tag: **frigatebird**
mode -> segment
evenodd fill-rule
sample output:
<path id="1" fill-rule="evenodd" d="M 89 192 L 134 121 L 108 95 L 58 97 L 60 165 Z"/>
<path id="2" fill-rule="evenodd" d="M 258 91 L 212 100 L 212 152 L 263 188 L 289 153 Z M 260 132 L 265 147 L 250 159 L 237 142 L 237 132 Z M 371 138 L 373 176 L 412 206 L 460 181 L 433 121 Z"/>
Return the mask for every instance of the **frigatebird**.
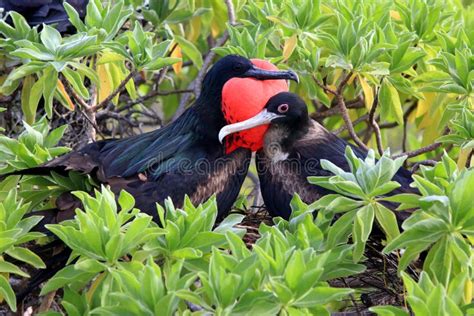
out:
<path id="1" fill-rule="evenodd" d="M 6 13 L 12 11 L 19 13 L 24 17 L 30 26 L 35 26 L 43 24 L 55 24 L 58 31 L 62 33 L 71 28 L 71 24 L 64 8 L 64 0 L 31 0 L 27 1 L 9 0 L 0 0 L 0 6 L 4 11 Z M 67 0 L 66 2 L 75 8 L 81 18 L 85 17 L 88 0 Z M 11 18 L 7 17 L 7 22 L 11 23 Z"/>
<path id="2" fill-rule="evenodd" d="M 124 189 L 134 196 L 137 208 L 151 215 L 158 221 L 155 203 L 162 203 L 167 197 L 171 197 L 177 207 L 181 206 L 185 195 L 189 196 L 192 202 L 196 204 L 203 202 L 213 195 L 216 195 L 220 218 L 228 213 L 238 194 L 247 172 L 251 155 L 251 151 L 243 146 L 226 155 L 224 147 L 218 140 L 218 132 L 226 124 L 223 109 L 228 120 L 243 114 L 249 116 L 257 114 L 271 96 L 288 88 L 285 80 L 298 80 L 297 74 L 290 70 L 280 71 L 270 63 L 259 60 L 252 61 L 238 55 L 228 55 L 217 62 L 205 76 L 202 87 L 202 92 L 193 105 L 184 112 L 177 120 L 162 128 L 143 134 L 124 139 L 109 139 L 91 143 L 83 148 L 52 160 L 35 168 L 18 171 L 13 174 L 48 175 L 53 171 L 64 174 L 71 170 L 88 174 L 98 182 L 110 185 L 111 189 L 116 192 Z M 73 217 L 75 208 L 82 206 L 70 193 L 65 193 L 56 200 L 57 210 L 41 212 L 44 217 L 42 224 L 59 222 Z M 239 106 L 252 101 L 244 99 L 238 94 L 226 93 L 224 87 L 228 82 L 238 88 L 239 82 L 232 83 L 232 79 L 247 78 L 253 85 L 253 97 L 264 102 L 253 110 L 247 106 Z"/>
<path id="3" fill-rule="evenodd" d="M 312 203 L 327 194 L 334 192 L 316 185 L 310 184 L 307 179 L 310 176 L 326 176 L 333 175 L 328 171 L 323 169 L 319 163 L 320 159 L 326 159 L 346 171 L 351 170 L 344 156 L 345 148 L 349 143 L 333 134 L 317 122 L 309 118 L 306 104 L 298 95 L 286 92 L 282 92 L 270 98 L 265 107 L 260 113 L 247 120 L 225 126 L 220 130 L 219 137 L 221 141 L 228 135 L 258 126 L 271 124 L 264 135 L 262 148 L 257 151 L 256 158 L 257 169 L 260 181 L 261 192 L 266 206 L 271 216 L 278 216 L 288 219 L 291 213 L 290 202 L 294 193 L 298 193 L 302 200 L 307 203 Z M 413 192 L 413 188 L 409 187 L 411 181 L 411 173 L 405 169 L 400 168 L 393 179 L 402 185 L 391 194 L 406 192 Z M 357 157 L 362 158 L 367 157 L 367 151 L 350 144 Z M 408 214 L 396 214 L 405 217 Z"/>
<path id="4" fill-rule="evenodd" d="M 38 167 L 19 171 L 12 174 L 41 175 L 49 175 L 52 171 L 66 175 L 71 170 L 78 171 L 89 175 L 98 182 L 108 184 L 115 193 L 123 189 L 134 195 L 136 208 L 153 216 L 154 221 L 158 222 L 156 203 L 162 203 L 167 197 L 171 197 L 176 207 L 180 207 L 186 194 L 194 204 L 203 202 L 215 194 L 218 206 L 218 216 L 222 217 L 228 213 L 237 197 L 247 173 L 252 151 L 246 147 L 245 136 L 236 142 L 240 147 L 227 154 L 225 148 L 218 139 L 218 132 L 227 122 L 237 118 L 248 118 L 259 112 L 270 97 L 279 92 L 289 90 L 285 80 L 298 80 L 297 76 L 292 70 L 280 71 L 273 65 L 263 60 L 249 60 L 240 56 L 228 55 L 217 62 L 205 76 L 200 96 L 178 119 L 166 126 L 154 131 L 124 139 L 109 139 L 92 143 L 81 149 L 57 158 Z M 44 231 L 44 225 L 73 218 L 75 209 L 82 205 L 71 193 L 66 192 L 56 199 L 57 209 L 32 213 L 45 216 L 36 230 Z M 46 261 L 48 268 L 33 275 L 26 287 L 17 293 L 17 297 L 20 301 L 25 295 L 52 276 L 65 265 L 70 253 L 70 249 L 64 249 Z M 245 85 L 252 88 L 252 94 L 244 95 L 234 92 L 233 87 L 239 91 L 241 78 L 246 78 Z M 51 245 L 46 245 L 44 250 L 50 252 Z M 228 83 L 233 89 L 226 89 Z"/>

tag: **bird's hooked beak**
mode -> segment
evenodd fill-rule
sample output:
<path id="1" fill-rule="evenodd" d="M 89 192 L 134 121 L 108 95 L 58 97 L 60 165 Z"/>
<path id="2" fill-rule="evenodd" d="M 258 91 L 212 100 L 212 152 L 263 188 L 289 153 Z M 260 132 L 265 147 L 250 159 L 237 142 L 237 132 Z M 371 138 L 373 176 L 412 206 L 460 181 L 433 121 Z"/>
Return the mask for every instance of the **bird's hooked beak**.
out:
<path id="1" fill-rule="evenodd" d="M 222 143 L 224 138 L 228 135 L 241 131 L 253 128 L 261 125 L 265 125 L 271 123 L 275 119 L 284 116 L 269 112 L 264 108 L 260 113 L 246 120 L 240 122 L 227 125 L 222 128 L 219 133 L 218 137 L 220 142 Z"/>
<path id="2" fill-rule="evenodd" d="M 243 75 L 243 77 L 249 77 L 261 80 L 283 79 L 292 80 L 299 84 L 299 77 L 294 71 L 290 70 L 268 70 L 260 68 L 254 65 L 253 67 L 246 71 Z"/>

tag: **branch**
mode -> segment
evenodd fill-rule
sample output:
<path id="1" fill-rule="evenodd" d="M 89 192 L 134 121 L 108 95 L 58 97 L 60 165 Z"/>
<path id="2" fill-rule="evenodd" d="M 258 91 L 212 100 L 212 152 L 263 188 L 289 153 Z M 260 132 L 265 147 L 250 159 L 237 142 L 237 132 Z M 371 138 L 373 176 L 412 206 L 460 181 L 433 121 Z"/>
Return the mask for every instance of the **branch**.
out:
<path id="1" fill-rule="evenodd" d="M 419 161 L 413 164 L 411 170 L 412 173 L 414 173 L 418 170 L 421 165 L 424 165 L 435 166 L 437 162 L 436 160 L 422 160 L 424 161 Z"/>
<path id="2" fill-rule="evenodd" d="M 437 149 L 438 148 L 442 145 L 442 143 L 436 142 L 432 144 L 412 151 L 407 151 L 400 154 L 394 155 L 393 154 L 392 158 L 397 158 L 403 156 L 407 156 L 407 158 L 411 158 Z M 447 127 L 446 126 L 442 134 L 443 135 L 445 135 L 449 133 L 449 128 Z"/>
<path id="3" fill-rule="evenodd" d="M 203 62 L 202 68 L 200 69 L 198 74 L 195 80 L 194 87 L 194 93 L 196 98 L 198 98 L 201 92 L 202 82 L 206 73 L 212 62 L 216 54 L 213 48 L 219 47 L 223 45 L 229 39 L 229 34 L 227 30 L 226 30 L 221 37 L 220 37 L 209 51 Z M 236 25 L 236 17 L 234 8 L 232 0 L 224 0 L 227 7 L 229 24 L 232 26 Z"/>
<path id="4" fill-rule="evenodd" d="M 355 131 L 348 113 L 347 109 L 345 105 L 344 100 L 342 93 L 343 89 L 347 83 L 349 79 L 352 74 L 350 71 L 343 79 L 337 88 L 336 97 L 339 109 L 348 131 L 351 137 L 355 142 L 358 146 L 368 151 L 368 148 L 357 135 Z"/>
<path id="5" fill-rule="evenodd" d="M 376 136 L 376 140 L 378 152 L 382 157 L 383 153 L 383 148 L 380 129 L 375 119 L 375 115 L 376 109 L 378 105 L 378 92 L 377 92 L 374 98 L 371 109 L 369 113 L 369 117 L 368 120 L 374 130 Z"/>
<path id="6" fill-rule="evenodd" d="M 95 106 L 91 106 L 91 111 L 96 111 L 101 108 L 105 107 L 110 101 L 124 89 L 126 85 L 132 77 L 136 74 L 136 70 L 132 70 L 134 71 L 130 71 L 130 72 L 119 85 L 112 93 L 101 102 Z"/>
<path id="7" fill-rule="evenodd" d="M 233 26 L 234 25 L 236 24 L 236 17 L 234 7 L 232 1 L 233 0 L 224 0 L 225 3 L 227 7 L 228 13 L 229 24 Z"/>
<path id="8" fill-rule="evenodd" d="M 321 82 L 313 75 L 312 76 L 312 77 L 316 84 L 327 93 L 330 93 L 336 96 L 337 96 L 337 92 L 329 88 Z"/>
<path id="9" fill-rule="evenodd" d="M 76 93 L 74 89 L 70 86 L 68 81 L 66 80 L 61 80 L 62 83 L 69 95 L 70 94 L 76 100 L 79 105 L 85 109 L 91 108 L 90 107 L 85 100 Z"/>
<path id="10" fill-rule="evenodd" d="M 352 123 L 353 126 L 355 126 L 362 122 L 366 121 L 368 118 L 368 114 L 366 114 L 358 118 L 354 121 Z M 347 129 L 347 127 L 348 126 L 344 125 L 339 128 L 333 131 L 333 134 L 337 135 L 341 133 Z"/>
<path id="11" fill-rule="evenodd" d="M 324 111 L 312 113 L 311 116 L 313 119 L 324 118 L 336 115 L 340 113 L 339 108 L 337 107 L 332 107 Z M 362 99 L 358 98 L 353 100 L 347 101 L 345 103 L 347 108 L 350 109 L 354 109 L 363 108 L 364 106 L 364 102 Z"/>
<path id="12" fill-rule="evenodd" d="M 166 96 L 174 94 L 190 93 L 193 90 L 189 89 L 177 89 L 179 90 L 159 91 L 154 91 L 148 94 L 131 101 L 127 102 L 124 106 L 119 108 L 120 112 L 121 111 L 127 110 L 135 105 L 157 96 Z"/>
<path id="13" fill-rule="evenodd" d="M 441 143 L 436 142 L 432 144 L 418 149 L 416 150 L 404 152 L 399 154 L 395 155 L 392 156 L 393 159 L 398 158 L 403 156 L 407 156 L 409 158 L 415 157 L 428 152 L 435 150 L 443 144 Z"/>

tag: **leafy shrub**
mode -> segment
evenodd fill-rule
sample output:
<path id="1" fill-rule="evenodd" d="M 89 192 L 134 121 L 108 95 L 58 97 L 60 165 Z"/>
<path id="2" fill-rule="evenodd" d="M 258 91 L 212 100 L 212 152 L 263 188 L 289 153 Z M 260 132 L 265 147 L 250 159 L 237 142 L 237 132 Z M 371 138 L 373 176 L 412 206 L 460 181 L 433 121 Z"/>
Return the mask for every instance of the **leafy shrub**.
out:
<path id="1" fill-rule="evenodd" d="M 105 188 L 99 188 L 88 175 L 11 176 L 0 183 L 0 295 L 13 310 L 17 305 L 8 279 L 10 274 L 27 277 L 21 262 L 40 269 L 45 265 L 28 247 L 43 235 L 29 231 L 41 219 L 27 212 L 52 208 L 57 195 L 72 190 L 84 205 L 73 220 L 47 227 L 73 251 L 67 266 L 44 285 L 42 294 L 62 288 L 62 307 L 70 315 L 131 313 L 136 314 L 210 313 L 221 314 L 325 314 L 346 308 L 345 298 L 360 299 L 359 289 L 333 288 L 328 284 L 337 278 L 356 277 L 373 261 L 364 254 L 375 221 L 385 233 L 384 251 L 390 258 L 401 256 L 397 267 L 406 289 L 405 297 L 410 311 L 392 306 L 371 308 L 380 315 L 464 314 L 469 313 L 472 299 L 472 204 L 473 170 L 473 93 L 474 7 L 467 1 L 414 0 L 410 1 L 353 0 L 213 1 L 89 1 L 83 21 L 73 7 L 66 3 L 64 7 L 75 31 L 68 35 L 57 32 L 52 26 L 31 27 L 19 13 L 9 12 L 11 25 L 0 19 L 0 133 L 0 174 L 34 167 L 68 151 L 70 147 L 96 139 L 136 134 L 148 125 L 160 125 L 178 116 L 199 93 L 203 76 L 216 55 L 234 54 L 270 60 L 280 68 L 292 68 L 300 74 L 301 84 L 290 88 L 309 102 L 311 116 L 339 135 L 371 150 L 365 160 L 356 157 L 349 146 L 345 153 L 351 170 L 347 173 L 326 160 L 321 165 L 332 175 L 309 180 L 335 192 L 307 206 L 295 195 L 290 220 L 274 219 L 273 225 L 260 224 L 258 240 L 250 247 L 243 240 L 242 215 L 232 214 L 216 226 L 216 205 L 214 199 L 196 207 L 187 200 L 183 209 L 176 209 L 170 200 L 156 212 L 163 226 L 159 227 L 146 215 L 133 208 L 133 198 L 124 191 L 117 197 Z M 415 170 L 414 185 L 422 195 L 402 194 L 386 197 L 400 186 L 392 178 L 402 164 Z M 398 202 L 400 211 L 410 209 L 414 214 L 402 224 L 401 234 L 391 206 Z M 408 266 L 414 262 L 422 268 L 419 277 Z M 402 154 L 390 157 L 389 147 Z M 246 201 L 236 206 L 246 208 Z"/>
<path id="2" fill-rule="evenodd" d="M 24 246 L 25 243 L 36 240 L 44 235 L 41 233 L 29 231 L 42 219 L 38 216 L 23 217 L 28 211 L 30 205 L 17 198 L 17 191 L 11 190 L 6 197 L 0 204 L 0 298 L 4 298 L 12 310 L 16 312 L 16 299 L 15 294 L 9 283 L 9 275 L 13 274 L 25 277 L 29 277 L 28 273 L 25 272 L 16 265 L 5 260 L 9 257 L 28 264 L 36 268 L 45 268 L 45 265 L 39 256 Z"/>

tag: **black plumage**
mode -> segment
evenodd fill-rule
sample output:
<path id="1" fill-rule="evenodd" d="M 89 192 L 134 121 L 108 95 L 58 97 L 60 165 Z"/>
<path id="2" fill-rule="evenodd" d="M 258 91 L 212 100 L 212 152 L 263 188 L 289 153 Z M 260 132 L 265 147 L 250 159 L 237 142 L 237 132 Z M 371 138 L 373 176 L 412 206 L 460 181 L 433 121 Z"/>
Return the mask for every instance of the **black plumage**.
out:
<path id="1" fill-rule="evenodd" d="M 81 149 L 62 156 L 35 168 L 18 171 L 12 174 L 33 175 L 48 175 L 53 171 L 66 175 L 71 170 L 78 171 L 89 175 L 98 182 L 108 184 L 116 194 L 123 188 L 134 196 L 137 208 L 153 216 L 154 220 L 158 222 L 156 203 L 162 203 L 167 197 L 171 197 L 176 207 L 181 207 L 185 196 L 188 195 L 194 204 L 203 202 L 216 194 L 219 218 L 228 213 L 237 197 L 248 170 L 251 154 L 250 150 L 241 148 L 229 154 L 225 154 L 225 149 L 218 139 L 218 132 L 226 124 L 221 110 L 222 90 L 225 83 L 232 78 L 250 77 L 261 80 L 270 79 L 297 80 L 297 75 L 291 71 L 271 71 L 258 68 L 249 60 L 240 56 L 230 55 L 219 60 L 205 76 L 201 94 L 194 104 L 175 121 L 164 127 L 151 132 L 124 139 L 110 139 L 92 143 Z M 32 214 L 44 216 L 43 221 L 34 229 L 44 231 L 44 224 L 56 223 L 74 216 L 74 210 L 81 207 L 80 201 L 67 191 L 56 199 L 57 209 L 34 212 Z M 64 249 L 52 257 L 45 260 L 48 268 L 33 275 L 27 286 L 16 294 L 19 300 L 62 268 L 66 263 L 70 250 Z M 45 250 L 49 251 L 51 247 L 47 245 Z"/>
<path id="2" fill-rule="evenodd" d="M 228 80 L 238 77 L 250 77 L 260 79 L 291 79 L 296 80 L 297 76 L 291 71 L 269 71 L 255 67 L 250 60 L 236 55 L 229 55 L 218 61 L 206 75 L 203 84 L 202 93 L 192 106 L 175 121 L 164 127 L 151 132 L 124 139 L 112 139 L 92 143 L 79 150 L 55 159 L 37 168 L 16 172 L 16 174 L 49 174 L 52 170 L 63 174 L 72 169 L 91 175 L 98 182 L 110 185 L 114 193 L 124 189 L 135 197 L 137 207 L 157 219 L 155 203 L 161 203 L 168 197 L 172 198 L 178 208 L 181 205 L 186 194 L 194 204 L 203 202 L 214 194 L 216 195 L 220 216 L 227 214 L 236 198 L 246 175 L 251 155 L 250 151 L 242 148 L 226 156 L 223 145 L 218 141 L 218 131 L 226 124 L 221 110 L 222 88 Z M 58 212 L 54 215 L 50 212 L 42 215 L 47 215 L 44 222 L 56 222 L 73 216 L 74 209 L 80 206 L 78 201 L 67 193 L 57 200 Z"/>
<path id="3" fill-rule="evenodd" d="M 14 11 L 23 15 L 30 26 L 35 26 L 43 24 L 55 24 L 59 32 L 66 32 L 71 26 L 69 19 L 63 5 L 64 0 L 30 0 L 26 1 L 4 0 L 0 0 L 0 7 L 6 12 Z M 66 2 L 75 8 L 81 18 L 85 16 L 88 0 L 67 0 Z M 10 22 L 10 18 L 6 21 Z"/>
<path id="4" fill-rule="evenodd" d="M 272 216 L 280 216 L 288 220 L 291 213 L 290 202 L 294 193 L 298 193 L 304 202 L 311 203 L 323 196 L 334 192 L 308 182 L 307 177 L 312 176 L 329 176 L 333 174 L 322 168 L 319 162 L 323 159 L 329 160 L 336 165 L 346 171 L 350 170 L 344 155 L 346 146 L 350 145 L 356 155 L 360 158 L 364 158 L 368 155 L 366 151 L 349 143 L 333 134 L 317 122 L 309 118 L 306 103 L 296 95 L 291 93 L 281 93 L 272 97 L 265 106 L 264 112 L 258 115 L 260 119 L 251 121 L 251 127 L 256 126 L 260 120 L 261 124 L 271 124 L 265 135 L 263 148 L 256 153 L 256 163 L 260 182 L 261 192 L 267 209 Z M 402 168 L 395 175 L 394 180 L 402 185 L 392 193 L 411 192 L 415 189 L 408 186 L 412 181 L 410 172 Z M 234 132 L 235 128 L 227 126 L 221 131 L 220 138 L 224 136 L 226 130 Z M 399 213 L 400 217 L 407 215 Z M 247 124 L 243 123 L 240 128 Z"/>

